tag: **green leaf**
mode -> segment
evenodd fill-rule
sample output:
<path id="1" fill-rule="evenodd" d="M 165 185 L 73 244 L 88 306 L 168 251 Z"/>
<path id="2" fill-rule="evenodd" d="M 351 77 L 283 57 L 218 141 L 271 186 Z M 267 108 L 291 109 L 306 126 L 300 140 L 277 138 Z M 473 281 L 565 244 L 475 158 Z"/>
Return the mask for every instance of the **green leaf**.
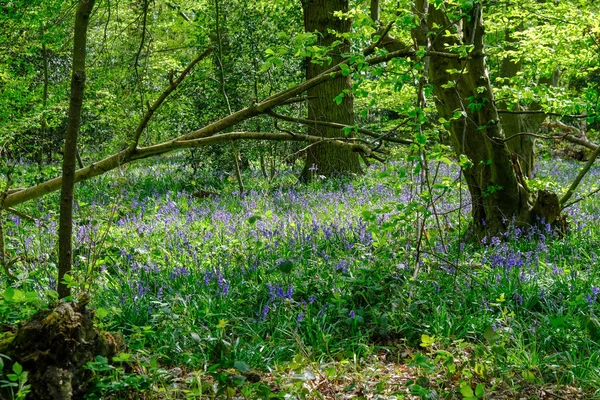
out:
<path id="1" fill-rule="evenodd" d="M 132 354 L 128 353 L 121 353 L 117 356 L 113 356 L 113 361 L 118 362 L 128 362 L 132 361 Z"/>
<path id="2" fill-rule="evenodd" d="M 6 288 L 4 292 L 4 300 L 8 302 L 11 302 L 15 295 L 15 289 L 13 288 Z"/>
<path id="3" fill-rule="evenodd" d="M 597 319 L 593 318 L 589 318 L 586 324 L 586 328 L 591 338 L 595 341 L 600 341 L 600 323 Z"/>
<path id="4" fill-rule="evenodd" d="M 252 215 L 252 216 L 248 218 L 248 223 L 252 225 L 256 223 L 256 221 L 260 220 L 261 218 L 260 216 L 256 215 Z"/>
<path id="5" fill-rule="evenodd" d="M 421 338 L 421 342 L 420 346 L 423 347 L 428 347 L 432 346 L 435 342 L 435 336 L 431 336 L 424 334 L 422 334 Z"/>
<path id="6" fill-rule="evenodd" d="M 478 375 L 483 376 L 485 373 L 485 368 L 483 364 L 481 363 L 476 363 L 474 370 Z"/>
<path id="7" fill-rule="evenodd" d="M 550 319 L 551 325 L 555 328 L 557 328 L 561 327 L 565 325 L 565 323 L 564 319 L 560 317 L 554 318 L 550 317 Z"/>
<path id="8" fill-rule="evenodd" d="M 17 362 L 15 362 L 12 367 L 13 372 L 18 375 L 21 375 L 23 371 L 22 365 Z"/>
<path id="9" fill-rule="evenodd" d="M 343 76 L 345 77 L 349 75 L 350 75 L 351 71 L 350 67 L 345 63 L 341 63 L 343 64 L 340 64 L 341 71 Z"/>
<path id="10" fill-rule="evenodd" d="M 293 269 L 294 265 L 292 261 L 288 260 L 284 260 L 286 261 L 281 262 L 278 266 L 279 271 L 285 274 L 290 274 Z"/>
<path id="11" fill-rule="evenodd" d="M 241 361 L 235 361 L 233 365 L 234 368 L 241 372 L 246 372 L 250 370 L 251 368 L 245 363 Z"/>
<path id="12" fill-rule="evenodd" d="M 100 319 L 102 319 L 109 315 L 109 310 L 105 308 L 98 308 L 96 311 L 96 316 Z"/>
<path id="13" fill-rule="evenodd" d="M 475 394 L 477 398 L 483 398 L 483 397 L 485 393 L 485 388 L 484 384 L 481 384 L 481 383 L 477 385 L 475 389 Z"/>
<path id="14" fill-rule="evenodd" d="M 4 296 L 5 301 L 10 302 L 23 302 L 28 301 L 24 292 L 18 289 L 11 288 L 7 288 L 5 291 Z"/>
<path id="15" fill-rule="evenodd" d="M 107 358 L 100 355 L 99 355 L 95 357 L 96 361 L 97 362 L 101 364 L 108 364 L 108 360 Z"/>
<path id="16" fill-rule="evenodd" d="M 74 278 L 69 274 L 68 273 L 63 275 L 63 280 L 62 284 L 63 283 L 68 286 L 69 286 L 74 282 Z"/>
<path id="17" fill-rule="evenodd" d="M 531 383 L 535 382 L 535 376 L 531 371 L 527 370 L 523 371 L 522 374 L 521 374 L 523 378 L 524 379 L 528 382 Z"/>
<path id="18" fill-rule="evenodd" d="M 483 334 L 484 338 L 486 339 L 488 343 L 492 344 L 495 343 L 498 337 L 498 335 L 491 325 L 485 329 L 485 330 Z"/>
<path id="19" fill-rule="evenodd" d="M 216 326 L 217 329 L 222 329 L 226 327 L 228 322 L 227 320 L 224 320 L 222 318 Z"/>
<path id="20" fill-rule="evenodd" d="M 245 383 L 246 379 L 244 376 L 240 375 L 234 375 L 232 378 L 232 382 L 237 386 L 241 386 Z"/>
<path id="21" fill-rule="evenodd" d="M 466 382 L 462 382 L 460 385 L 460 391 L 464 398 L 474 398 L 475 396 L 473 391 L 469 384 Z"/>
<path id="22" fill-rule="evenodd" d="M 24 301 L 27 302 L 32 302 L 38 299 L 38 294 L 35 292 L 27 292 L 26 294 L 25 292 Z"/>
<path id="23" fill-rule="evenodd" d="M 201 342 L 201 338 L 198 333 L 194 332 L 190 332 L 192 333 L 190 334 L 192 338 L 195 342 L 199 343 Z"/>
<path id="24" fill-rule="evenodd" d="M 341 93 L 334 97 L 334 101 L 337 105 L 341 105 L 344 96 L 344 92 L 341 92 Z"/>

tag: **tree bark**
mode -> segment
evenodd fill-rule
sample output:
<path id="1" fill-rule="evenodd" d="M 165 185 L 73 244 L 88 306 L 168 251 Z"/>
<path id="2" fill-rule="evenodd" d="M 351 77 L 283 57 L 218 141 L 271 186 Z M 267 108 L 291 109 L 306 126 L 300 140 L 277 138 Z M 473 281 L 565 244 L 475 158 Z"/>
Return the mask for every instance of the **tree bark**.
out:
<path id="1" fill-rule="evenodd" d="M 80 127 L 82 107 L 86 77 L 85 72 L 86 44 L 89 19 L 95 0 L 80 0 L 77 9 L 74 30 L 74 36 L 73 59 L 69 113 L 67 129 L 65 133 L 64 153 L 62 169 L 62 177 L 59 230 L 59 259 L 58 290 L 59 298 L 70 296 L 70 289 L 63 281 L 65 275 L 71 271 L 72 261 L 72 219 L 77 149 L 77 139 Z"/>
<path id="2" fill-rule="evenodd" d="M 349 52 L 349 42 L 345 39 L 338 38 L 331 30 L 341 34 L 350 32 L 351 21 L 334 16 L 334 11 L 348 12 L 348 3 L 344 0 L 308 0 L 303 2 L 304 16 L 304 26 L 306 32 L 317 32 L 318 37 L 317 46 L 331 46 L 335 40 L 342 40 L 341 44 L 331 51 L 329 55 L 334 65 L 342 61 L 344 52 Z M 352 86 L 350 76 L 340 76 L 319 86 L 308 90 L 308 120 L 335 122 L 350 126 L 354 125 Z M 331 145 L 327 143 L 323 143 L 312 146 L 307 150 L 305 167 L 302 173 L 302 180 L 310 180 L 316 175 L 331 176 L 342 175 L 352 173 L 361 173 L 360 161 L 357 154 Z M 337 129 L 314 124 L 308 127 L 308 134 L 312 136 L 320 136 L 326 138 L 339 137 L 344 133 Z M 331 67 L 326 62 L 315 63 L 308 60 L 306 71 L 307 80 L 312 79 Z M 334 102 L 334 98 L 345 91 L 340 106 Z"/>
<path id="3" fill-rule="evenodd" d="M 449 20 L 445 12 L 429 4 L 428 25 L 430 32 L 449 29 L 452 34 L 439 33 L 432 42 L 432 50 L 442 51 L 448 48 L 472 46 L 465 59 L 432 57 L 429 75 L 436 101 L 436 107 L 440 116 L 449 121 L 451 141 L 456 154 L 468 157 L 472 164 L 462 170 L 468 186 L 472 202 L 473 229 L 477 236 L 498 235 L 505 231 L 514 216 L 518 224 L 535 224 L 538 217 L 552 224 L 558 217 L 560 210 L 557 195 L 542 191 L 536 196 L 530 192 L 525 182 L 523 172 L 517 159 L 512 157 L 505 143 L 505 138 L 495 104 L 485 59 L 483 41 L 484 31 L 481 5 L 476 4 L 460 22 L 454 23 Z"/>

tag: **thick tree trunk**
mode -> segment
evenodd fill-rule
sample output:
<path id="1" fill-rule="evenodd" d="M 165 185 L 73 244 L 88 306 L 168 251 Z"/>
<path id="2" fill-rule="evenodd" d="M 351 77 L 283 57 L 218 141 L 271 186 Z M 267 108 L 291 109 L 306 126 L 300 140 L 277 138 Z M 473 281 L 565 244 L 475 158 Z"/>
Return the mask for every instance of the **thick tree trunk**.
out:
<path id="1" fill-rule="evenodd" d="M 348 3 L 344 0 L 308 0 L 303 2 L 304 14 L 304 24 L 306 32 L 318 32 L 318 46 L 329 46 L 336 40 L 343 40 L 342 44 L 333 49 L 330 54 L 332 62 L 319 64 L 308 61 L 306 72 L 307 81 L 313 78 L 343 60 L 342 53 L 349 51 L 349 44 L 346 40 L 337 38 L 330 30 L 340 33 L 350 32 L 351 21 L 334 16 L 334 11 L 348 12 Z M 354 122 L 352 89 L 350 76 L 341 76 L 308 90 L 308 120 L 330 121 L 352 126 Z M 302 176 L 303 180 L 310 180 L 316 175 L 332 176 L 361 172 L 358 154 L 324 143 L 311 146 L 307 149 L 306 161 Z M 308 127 L 308 134 L 327 138 L 344 136 L 343 132 L 339 129 L 315 125 Z M 334 103 L 334 98 L 346 90 L 340 105 Z"/>
<path id="2" fill-rule="evenodd" d="M 483 43 L 484 32 L 481 6 L 476 4 L 460 23 L 451 23 L 444 12 L 430 4 L 428 18 L 429 31 L 434 32 L 441 28 L 451 30 L 452 35 L 441 33 L 432 41 L 432 50 L 445 51 L 448 47 L 473 46 L 466 59 L 432 57 L 429 76 L 436 98 L 436 105 L 439 115 L 449 121 L 452 145 L 456 153 L 468 157 L 472 165 L 462 170 L 469 189 L 472 201 L 473 225 L 478 236 L 497 235 L 505 231 L 508 224 L 514 216 L 519 224 L 534 224 L 539 216 L 551 224 L 558 217 L 560 210 L 557 196 L 543 191 L 536 196 L 527 188 L 518 158 L 512 157 L 505 143 L 505 138 L 494 101 L 486 64 Z"/>
<path id="3" fill-rule="evenodd" d="M 77 149 L 77 139 L 80 127 L 81 115 L 86 75 L 85 74 L 85 66 L 87 31 L 89 19 L 95 0 L 80 0 L 77 8 L 74 31 L 74 38 L 73 59 L 69 113 L 67 129 L 65 134 L 64 153 L 62 171 L 62 178 L 59 230 L 59 261 L 58 288 L 59 298 L 70 296 L 70 289 L 63 281 L 64 276 L 71 271 L 72 255 L 72 212 L 74 197 L 74 191 Z"/>

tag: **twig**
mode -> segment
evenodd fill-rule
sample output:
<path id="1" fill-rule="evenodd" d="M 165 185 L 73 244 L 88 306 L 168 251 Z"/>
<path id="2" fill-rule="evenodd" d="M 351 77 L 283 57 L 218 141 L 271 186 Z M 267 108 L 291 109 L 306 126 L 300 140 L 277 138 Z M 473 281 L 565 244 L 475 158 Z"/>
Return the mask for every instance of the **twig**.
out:
<path id="1" fill-rule="evenodd" d="M 311 100 L 316 98 L 316 96 L 301 96 L 297 97 L 291 98 L 285 101 L 280 104 L 281 106 L 286 105 L 294 104 Z"/>
<path id="2" fill-rule="evenodd" d="M 291 141 L 308 142 L 312 144 L 327 142 L 340 147 L 344 147 L 351 151 L 357 152 L 361 152 L 368 157 L 375 159 L 382 162 L 386 160 L 374 154 L 372 149 L 365 144 L 355 143 L 348 143 L 359 141 L 359 139 L 355 138 L 338 137 L 332 138 L 325 138 L 317 136 L 302 134 L 276 133 L 266 132 L 231 132 L 213 136 L 202 138 L 186 140 L 177 140 L 172 144 L 177 148 L 181 148 L 202 147 L 230 140 L 256 140 L 279 141 Z"/>
<path id="3" fill-rule="evenodd" d="M 587 140 L 576 137 L 572 133 L 568 132 L 559 135 L 559 134 L 552 136 L 543 135 L 524 132 L 522 132 L 513 135 L 507 138 L 500 140 L 500 142 L 506 142 L 520 136 L 528 136 L 548 140 L 565 140 L 572 143 L 585 147 L 591 150 L 597 150 L 598 145 Z"/>
<path id="4" fill-rule="evenodd" d="M 382 43 L 384 39 L 388 34 L 394 24 L 394 21 L 392 21 L 387 24 L 381 33 L 379 39 L 374 43 L 367 47 L 363 52 L 364 55 L 367 56 L 373 53 L 376 48 Z"/>
<path id="5" fill-rule="evenodd" d="M 6 210 L 12 214 L 17 216 L 21 218 L 30 222 L 37 222 L 37 220 L 36 219 L 21 212 L 11 207 L 6 208 Z"/>
<path id="6" fill-rule="evenodd" d="M 567 203 L 570 198 L 573 194 L 576 189 L 591 167 L 600 153 L 600 146 L 598 146 L 596 150 L 591 154 L 589 160 L 579 173 L 575 179 L 572 183 L 568 190 L 560 200 L 561 207 L 566 203 Z"/>
<path id="7" fill-rule="evenodd" d="M 357 127 L 342 124 L 328 121 L 312 120 L 300 118 L 292 117 L 276 113 L 272 111 L 267 111 L 266 114 L 278 119 L 290 122 L 306 125 L 318 125 L 341 129 L 351 129 L 377 139 L 377 141 L 394 132 L 392 131 L 388 132 L 382 135 L 378 133 L 362 128 L 355 128 Z M 408 145 L 413 144 L 413 142 L 409 140 L 397 138 L 391 138 L 389 137 L 384 139 L 396 143 Z"/>
<path id="8" fill-rule="evenodd" d="M 597 193 L 600 192 L 600 188 L 596 189 L 583 196 L 582 196 L 575 200 L 561 207 L 561 211 L 587 198 L 588 198 Z"/>
<path id="9" fill-rule="evenodd" d="M 500 114 L 541 114 L 549 116 L 555 116 L 562 117 L 571 118 L 575 119 L 592 118 L 596 116 L 596 114 L 582 115 L 576 115 L 564 114 L 553 112 L 549 112 L 541 110 L 525 110 L 521 111 L 505 110 L 498 110 L 497 112 Z"/>

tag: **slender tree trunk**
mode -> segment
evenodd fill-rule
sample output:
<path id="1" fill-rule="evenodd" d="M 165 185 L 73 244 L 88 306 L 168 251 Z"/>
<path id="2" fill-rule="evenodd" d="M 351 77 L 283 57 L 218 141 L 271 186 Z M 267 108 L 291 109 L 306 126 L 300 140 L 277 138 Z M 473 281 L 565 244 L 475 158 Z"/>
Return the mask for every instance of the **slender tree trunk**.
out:
<path id="1" fill-rule="evenodd" d="M 351 21 L 334 16 L 334 11 L 348 12 L 348 2 L 344 0 L 307 0 L 303 3 L 304 15 L 304 26 L 306 32 L 318 32 L 318 39 L 317 44 L 321 46 L 329 46 L 336 40 L 343 40 L 342 44 L 333 49 L 330 54 L 332 61 L 330 65 L 325 62 L 321 65 L 308 60 L 306 71 L 306 78 L 311 79 L 343 60 L 342 53 L 349 51 L 349 42 L 335 36 L 330 30 L 340 33 L 350 32 Z M 350 76 L 341 76 L 316 87 L 308 90 L 308 120 L 330 121 L 352 126 L 354 124 L 353 97 L 350 91 L 352 87 Z M 302 180 L 311 180 L 315 174 L 327 176 L 341 175 L 351 173 L 360 173 L 361 169 L 358 154 L 326 144 L 316 144 L 307 149 L 306 161 L 302 176 Z M 327 138 L 344 136 L 343 132 L 338 129 L 314 125 L 308 127 L 308 134 Z M 340 105 L 335 104 L 334 98 L 346 90 Z"/>
<path id="2" fill-rule="evenodd" d="M 77 147 L 77 139 L 80 127 L 81 114 L 86 76 L 85 72 L 86 42 L 89 19 L 95 0 L 80 0 L 77 9 L 74 30 L 74 43 L 70 101 L 68 123 L 65 135 L 60 208 L 59 237 L 59 259 L 58 290 L 59 298 L 70 296 L 70 289 L 63 281 L 64 276 L 71 271 L 72 263 L 72 219 Z"/>
<path id="3" fill-rule="evenodd" d="M 220 7 L 219 0 L 214 0 L 215 12 L 215 43 L 217 51 L 215 54 L 215 61 L 218 69 L 219 83 L 221 91 L 228 113 L 232 114 L 232 109 L 227 90 L 225 79 L 224 52 L 222 28 L 220 22 Z M 241 195 L 245 192 L 241 173 L 240 164 L 241 157 L 234 140 L 230 143 L 233 162 L 233 167 L 238 186 Z"/>
<path id="4" fill-rule="evenodd" d="M 47 135 L 47 122 L 45 114 L 48 98 L 49 76 L 48 57 L 48 53 L 45 42 L 45 29 L 42 29 L 42 33 L 41 37 L 42 43 L 43 71 L 44 80 L 43 89 L 43 96 L 42 101 L 44 114 L 42 114 L 41 125 L 41 136 L 39 140 L 39 148 L 35 150 L 38 152 L 37 160 L 39 168 L 41 169 L 44 153 L 45 144 L 50 141 Z M 49 147 L 50 154 L 48 159 L 51 159 L 51 144 Z"/>
<path id="5" fill-rule="evenodd" d="M 467 157 L 473 164 L 463 170 L 472 201 L 473 228 L 478 236 L 498 235 L 504 231 L 514 216 L 519 224 L 534 224 L 538 216 L 551 223 L 558 218 L 560 210 L 557 195 L 547 192 L 539 192 L 536 197 L 529 191 L 517 159 L 512 156 L 507 146 L 492 92 L 485 59 L 483 40 L 484 29 L 481 6 L 477 4 L 468 12 L 468 16 L 459 23 L 450 22 L 445 12 L 429 4 L 428 27 L 431 32 L 438 31 L 442 27 L 449 29 L 452 35 L 442 33 L 435 36 L 431 50 L 441 51 L 456 46 L 473 46 L 466 60 L 437 57 L 432 58 L 429 72 L 430 82 L 434 88 L 435 102 L 439 115 L 449 121 L 452 145 L 456 153 Z"/>

